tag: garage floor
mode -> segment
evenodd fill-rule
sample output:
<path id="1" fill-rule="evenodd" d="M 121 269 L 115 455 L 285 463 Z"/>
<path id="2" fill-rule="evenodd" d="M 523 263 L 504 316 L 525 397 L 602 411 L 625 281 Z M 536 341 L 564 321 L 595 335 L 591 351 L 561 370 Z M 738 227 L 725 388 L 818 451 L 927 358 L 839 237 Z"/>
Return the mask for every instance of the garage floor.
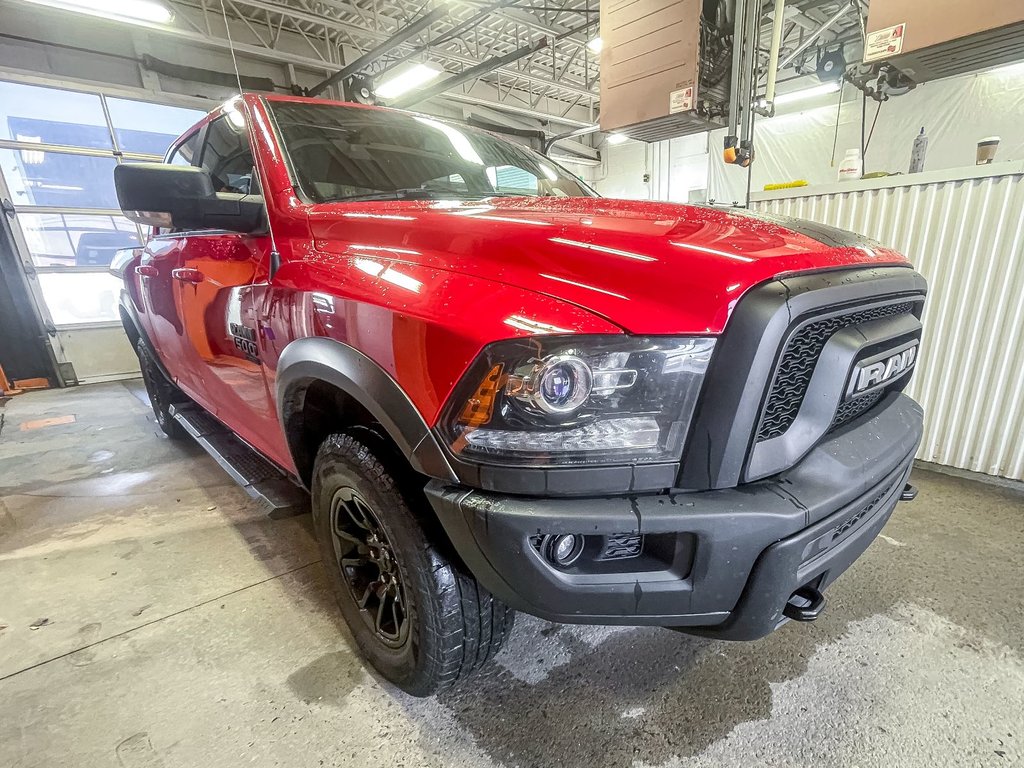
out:
<path id="1" fill-rule="evenodd" d="M 658 630 L 563 627 L 523 616 L 493 671 L 462 690 L 429 700 L 414 700 L 377 681 L 360 663 L 328 593 L 307 515 L 275 520 L 267 518 L 196 445 L 159 438 L 137 381 L 21 395 L 6 405 L 0 449 L 0 765 L 146 768 L 211 766 L 439 766 L 1010 765 L 1024 760 L 1024 495 L 918 471 L 919 499 L 900 508 L 884 535 L 830 592 L 830 608 L 816 625 L 787 627 L 757 644 L 724 644 Z"/>

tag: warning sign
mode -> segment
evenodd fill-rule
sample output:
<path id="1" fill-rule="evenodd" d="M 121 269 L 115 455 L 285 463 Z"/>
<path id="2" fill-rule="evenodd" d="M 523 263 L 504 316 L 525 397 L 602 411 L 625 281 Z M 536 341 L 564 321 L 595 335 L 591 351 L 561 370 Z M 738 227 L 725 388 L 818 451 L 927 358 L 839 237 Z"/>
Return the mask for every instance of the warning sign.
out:
<path id="1" fill-rule="evenodd" d="M 693 94 L 694 88 L 692 86 L 670 92 L 670 114 L 687 111 L 693 109 Z"/>
<path id="2" fill-rule="evenodd" d="M 902 23 L 891 27 L 868 33 L 864 53 L 864 61 L 869 62 L 886 58 L 899 54 L 902 50 L 904 41 L 906 24 Z"/>

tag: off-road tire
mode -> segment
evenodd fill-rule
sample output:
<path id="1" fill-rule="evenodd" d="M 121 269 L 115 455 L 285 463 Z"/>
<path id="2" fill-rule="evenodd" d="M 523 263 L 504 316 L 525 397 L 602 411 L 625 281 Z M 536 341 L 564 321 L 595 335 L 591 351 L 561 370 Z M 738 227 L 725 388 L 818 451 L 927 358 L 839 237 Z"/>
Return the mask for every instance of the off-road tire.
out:
<path id="1" fill-rule="evenodd" d="M 341 610 L 365 659 L 385 678 L 413 696 L 427 696 L 447 688 L 482 666 L 496 654 L 513 627 L 514 611 L 492 596 L 456 559 L 430 511 L 414 475 L 384 439 L 366 428 L 329 436 L 320 447 L 315 460 L 311 489 L 314 524 L 326 571 Z M 382 583 L 402 595 L 401 600 L 392 599 L 392 609 L 380 609 L 386 598 L 377 598 L 378 612 L 360 609 L 359 599 L 373 601 L 378 593 L 389 595 Z M 341 550 L 356 546 L 351 539 L 334 534 L 336 524 L 371 541 L 345 555 Z M 370 510 L 371 528 L 362 529 L 350 523 L 356 516 L 366 520 L 364 506 Z M 401 641 L 399 614 L 408 622 L 404 644 L 396 647 Z M 382 628 L 380 611 L 391 612 L 395 619 Z M 386 541 L 388 556 L 384 557 L 385 546 L 375 547 L 372 543 Z M 343 568 L 342 560 L 361 564 Z M 354 517 L 350 510 L 354 503 L 359 511 Z"/>
<path id="2" fill-rule="evenodd" d="M 168 438 L 178 440 L 187 436 L 187 432 L 170 414 L 170 405 L 187 401 L 187 397 L 168 380 L 154 360 L 152 353 L 143 339 L 139 339 L 136 346 L 136 351 L 139 359 L 142 376 L 157 424 Z"/>

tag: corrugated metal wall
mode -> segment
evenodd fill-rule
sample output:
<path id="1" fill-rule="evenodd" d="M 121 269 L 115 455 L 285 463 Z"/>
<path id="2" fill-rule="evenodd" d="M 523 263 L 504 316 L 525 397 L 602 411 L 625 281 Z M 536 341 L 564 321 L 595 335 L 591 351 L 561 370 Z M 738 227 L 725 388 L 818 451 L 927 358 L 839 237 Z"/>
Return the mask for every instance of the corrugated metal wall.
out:
<path id="1" fill-rule="evenodd" d="M 925 311 L 921 358 L 908 392 L 926 408 L 926 430 L 918 458 L 945 465 L 1019 480 L 1024 479 L 1024 172 L 998 176 L 942 181 L 930 184 L 847 191 L 752 202 L 754 210 L 805 218 L 865 234 L 904 252 L 928 280 L 930 288 Z"/>

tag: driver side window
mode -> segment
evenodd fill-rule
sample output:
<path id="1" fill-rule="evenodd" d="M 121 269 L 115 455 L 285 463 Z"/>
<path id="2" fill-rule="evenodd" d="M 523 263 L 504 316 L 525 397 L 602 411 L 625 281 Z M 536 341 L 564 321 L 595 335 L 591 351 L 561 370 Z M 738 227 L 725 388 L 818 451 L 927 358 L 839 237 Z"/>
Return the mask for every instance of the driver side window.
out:
<path id="1" fill-rule="evenodd" d="M 210 173 L 215 191 L 246 194 L 259 192 L 254 169 L 254 160 L 245 126 L 239 127 L 224 115 L 209 124 L 200 157 L 199 165 Z"/>

